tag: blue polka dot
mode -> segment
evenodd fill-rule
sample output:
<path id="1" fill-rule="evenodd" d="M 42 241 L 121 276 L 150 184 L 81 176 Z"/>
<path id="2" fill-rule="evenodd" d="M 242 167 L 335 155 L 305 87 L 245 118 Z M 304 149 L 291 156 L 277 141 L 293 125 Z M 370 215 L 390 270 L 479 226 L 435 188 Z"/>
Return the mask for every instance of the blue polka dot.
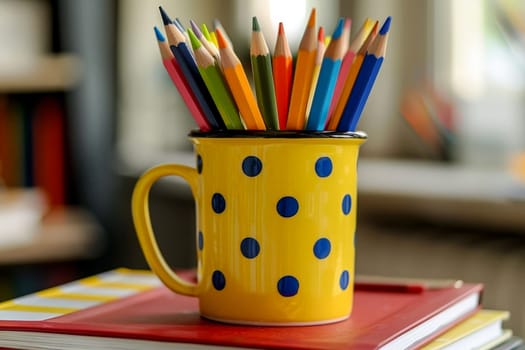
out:
<path id="1" fill-rule="evenodd" d="M 221 271 L 217 270 L 215 270 L 212 275 L 212 282 L 215 289 L 220 291 L 224 289 L 226 284 L 226 280 L 224 275 Z"/>
<path id="2" fill-rule="evenodd" d="M 315 242 L 313 249 L 314 255 L 319 259 L 323 259 L 327 257 L 330 253 L 331 249 L 331 245 L 330 241 L 326 238 L 321 238 Z"/>
<path id="3" fill-rule="evenodd" d="M 290 276 L 288 275 L 281 278 L 278 282 L 277 286 L 279 294 L 280 294 L 285 297 L 290 297 L 296 295 L 298 291 L 299 287 L 299 282 L 296 277 Z"/>
<path id="4" fill-rule="evenodd" d="M 348 288 L 349 282 L 350 279 L 348 270 L 344 270 L 341 274 L 339 282 L 340 286 L 342 290 L 346 290 Z"/>
<path id="5" fill-rule="evenodd" d="M 321 157 L 316 161 L 315 166 L 315 170 L 318 176 L 321 177 L 327 177 L 331 174 L 332 170 L 332 162 L 330 158 L 328 157 Z"/>
<path id="6" fill-rule="evenodd" d="M 344 214 L 344 215 L 348 215 L 350 213 L 351 207 L 351 196 L 348 194 L 347 194 L 343 197 L 342 204 L 342 210 Z"/>
<path id="7" fill-rule="evenodd" d="M 256 257 L 258 255 L 260 251 L 260 247 L 258 241 L 255 239 L 250 237 L 246 237 L 248 238 L 243 239 L 240 246 L 242 254 L 247 258 L 251 259 Z"/>
<path id="8" fill-rule="evenodd" d="M 200 230 L 198 233 L 198 248 L 199 250 L 203 250 L 204 240 L 203 234 Z"/>
<path id="9" fill-rule="evenodd" d="M 261 172 L 262 168 L 262 164 L 261 160 L 257 157 L 253 156 L 248 156 L 243 160 L 242 165 L 242 169 L 245 175 L 246 175 L 250 177 L 254 177 L 258 175 Z"/>
<path id="10" fill-rule="evenodd" d="M 298 200 L 293 197 L 289 196 L 285 196 L 285 197 L 280 198 L 277 204 L 277 212 L 283 217 L 292 217 L 298 212 L 299 206 Z"/>
<path id="11" fill-rule="evenodd" d="M 197 155 L 197 170 L 200 175 L 202 173 L 203 165 L 202 157 L 199 155 Z"/>
<path id="12" fill-rule="evenodd" d="M 215 212 L 219 214 L 223 212 L 225 210 L 226 206 L 226 202 L 224 196 L 219 193 L 214 193 L 212 197 L 212 207 L 214 211 Z"/>

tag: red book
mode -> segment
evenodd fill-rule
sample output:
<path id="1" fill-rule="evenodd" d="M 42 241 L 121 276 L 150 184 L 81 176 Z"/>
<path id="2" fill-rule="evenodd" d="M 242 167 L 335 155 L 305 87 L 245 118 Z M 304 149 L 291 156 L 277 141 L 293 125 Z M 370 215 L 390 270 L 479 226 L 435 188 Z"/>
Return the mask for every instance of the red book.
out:
<path id="1" fill-rule="evenodd" d="M 0 304 L 0 347 L 15 347 L 30 348 L 36 344 L 56 349 L 151 349 L 184 348 L 188 349 L 217 347 L 222 348 L 311 349 L 411 349 L 426 343 L 479 309 L 483 286 L 479 284 L 465 284 L 461 287 L 426 290 L 421 293 L 411 293 L 368 291 L 356 291 L 353 312 L 348 320 L 333 324 L 317 326 L 271 327 L 230 325 L 206 320 L 198 315 L 198 299 L 175 294 L 164 287 L 149 273 L 120 269 L 46 291 Z M 84 299 L 84 306 L 75 305 L 75 298 Z"/>
<path id="2" fill-rule="evenodd" d="M 51 96 L 42 100 L 36 108 L 33 121 L 33 152 L 34 184 L 44 190 L 48 197 L 49 203 L 51 207 L 59 207 L 65 205 L 65 151 L 64 128 L 64 119 L 62 109 L 59 102 Z"/>

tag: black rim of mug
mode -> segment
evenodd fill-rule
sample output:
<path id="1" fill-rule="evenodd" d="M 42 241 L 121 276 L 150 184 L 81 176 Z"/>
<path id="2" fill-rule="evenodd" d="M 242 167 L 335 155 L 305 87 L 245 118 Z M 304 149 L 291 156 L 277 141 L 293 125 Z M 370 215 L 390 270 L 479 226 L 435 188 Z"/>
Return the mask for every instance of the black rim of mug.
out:
<path id="1" fill-rule="evenodd" d="M 194 130 L 189 133 L 188 137 L 203 138 L 334 138 L 367 139 L 367 134 L 361 131 L 349 132 L 330 131 L 288 130 L 277 131 L 275 130 L 214 130 L 205 132 L 198 130 Z"/>

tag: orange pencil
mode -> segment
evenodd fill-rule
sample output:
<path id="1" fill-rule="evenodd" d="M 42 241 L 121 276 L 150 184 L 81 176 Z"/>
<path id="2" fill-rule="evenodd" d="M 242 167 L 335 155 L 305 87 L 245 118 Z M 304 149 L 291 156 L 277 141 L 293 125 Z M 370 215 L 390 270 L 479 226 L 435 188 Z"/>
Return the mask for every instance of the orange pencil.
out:
<path id="1" fill-rule="evenodd" d="M 344 56 L 334 92 L 329 111 L 328 118 L 331 118 L 342 92 L 353 62 L 357 53 L 361 47 L 368 36 L 374 25 L 374 23 L 371 19 L 367 18 L 360 29 L 350 46 L 347 50 L 345 56 Z"/>
<path id="2" fill-rule="evenodd" d="M 309 20 L 301 41 L 298 52 L 291 95 L 290 106 L 288 114 L 287 129 L 292 130 L 303 130 L 306 120 L 306 112 L 313 74 L 317 49 L 317 35 L 315 26 L 316 18 L 316 10 L 313 8 L 310 15 Z"/>
<path id="3" fill-rule="evenodd" d="M 371 31 L 363 44 L 359 50 L 351 66 L 344 86 L 333 113 L 325 129 L 328 130 L 336 130 L 344 110 L 347 101 L 349 97 L 353 87 L 356 78 L 358 74 L 367 51 L 369 46 L 376 36 L 378 31 L 378 26 L 379 22 L 376 21 Z"/>
<path id="4" fill-rule="evenodd" d="M 220 28 L 216 28 L 216 32 L 219 46 L 222 70 L 245 125 L 248 130 L 266 130 L 264 121 L 260 111 L 257 105 L 256 99 L 252 91 L 246 74 L 239 59 L 225 38 Z"/>
<path id="5" fill-rule="evenodd" d="M 287 121 L 293 73 L 293 59 L 286 35 L 282 21 L 279 25 L 278 34 L 274 51 L 274 55 L 272 59 L 273 67 L 273 73 L 275 90 L 279 121 L 279 126 L 280 130 L 285 130 Z"/>

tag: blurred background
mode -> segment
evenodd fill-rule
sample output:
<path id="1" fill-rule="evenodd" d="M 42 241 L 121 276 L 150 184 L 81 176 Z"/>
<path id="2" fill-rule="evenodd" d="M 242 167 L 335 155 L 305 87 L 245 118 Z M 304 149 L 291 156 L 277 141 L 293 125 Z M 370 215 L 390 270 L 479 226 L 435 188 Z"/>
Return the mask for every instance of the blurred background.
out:
<path id="1" fill-rule="evenodd" d="M 162 65 L 152 27 L 161 26 L 158 5 L 187 25 L 190 18 L 211 28 L 214 19 L 219 19 L 234 43 L 237 54 L 248 64 L 251 17 L 257 15 L 270 48 L 274 46 L 278 22 L 283 21 L 292 51 L 296 51 L 312 6 L 317 8 L 318 22 L 330 34 L 340 16 L 352 18 L 352 38 L 367 17 L 383 22 L 388 15 L 393 17 L 386 57 L 358 127 L 370 136 L 361 150 L 359 169 L 359 198 L 357 244 L 357 273 L 412 277 L 453 278 L 486 283 L 484 306 L 512 311 L 510 324 L 517 334 L 525 337 L 525 309 L 520 296 L 525 284 L 525 136 L 525 2 L 517 0 L 393 0 L 388 2 L 377 0 L 182 0 L 161 2 L 140 0 L 0 0 L 0 301 L 119 266 L 147 268 L 132 226 L 130 207 L 131 192 L 138 176 L 146 169 L 162 162 L 195 164 L 187 134 L 196 126 Z M 168 178 L 155 185 L 150 196 L 152 220 L 166 258 L 175 267 L 195 266 L 194 204 L 188 187 L 181 180 Z"/>

